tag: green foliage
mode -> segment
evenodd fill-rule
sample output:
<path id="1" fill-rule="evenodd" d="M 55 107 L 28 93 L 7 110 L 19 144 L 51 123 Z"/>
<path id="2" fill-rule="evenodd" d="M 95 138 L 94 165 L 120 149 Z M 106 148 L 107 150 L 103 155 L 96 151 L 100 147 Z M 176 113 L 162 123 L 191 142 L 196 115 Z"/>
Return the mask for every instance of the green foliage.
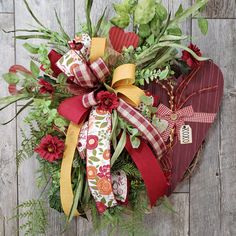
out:
<path id="1" fill-rule="evenodd" d="M 18 211 L 16 216 L 15 217 L 23 221 L 23 223 L 19 226 L 19 230 L 24 232 L 24 236 L 37 236 L 41 234 L 45 234 L 46 233 L 46 229 L 48 222 L 44 205 L 44 202 L 41 200 L 37 200 L 33 199 L 22 203 L 17 207 Z"/>
<path id="2" fill-rule="evenodd" d="M 168 14 L 167 10 L 162 3 L 158 3 L 157 1 L 156 6 L 156 14 L 159 20 L 160 19 L 161 21 L 165 21 L 167 18 Z"/>
<path id="3" fill-rule="evenodd" d="M 23 130 L 21 128 L 20 132 L 21 131 L 22 140 L 21 144 L 21 148 L 17 151 L 16 160 L 17 167 L 21 166 L 20 165 L 23 161 L 32 157 L 34 153 L 34 149 L 36 146 L 37 138 L 34 136 L 27 137 Z"/>
<path id="4" fill-rule="evenodd" d="M 139 0 L 137 5 L 135 9 L 134 15 L 134 19 L 136 24 L 147 24 L 152 20 L 155 15 L 155 0 Z"/>
<path id="5" fill-rule="evenodd" d="M 208 32 L 208 23 L 207 19 L 203 18 L 198 18 L 198 25 L 202 33 L 202 34 L 206 35 Z"/>
<path id="6" fill-rule="evenodd" d="M 40 70 L 36 64 L 32 61 L 30 63 L 30 69 L 33 75 L 33 76 L 38 77 L 40 72 Z"/>
<path id="7" fill-rule="evenodd" d="M 10 73 L 3 74 L 3 79 L 9 84 L 17 84 L 20 80 L 18 76 L 14 73 L 8 72 Z"/>
<path id="8" fill-rule="evenodd" d="M 148 69 L 137 70 L 136 73 L 136 84 L 139 85 L 143 86 L 146 82 L 146 84 L 150 84 L 152 82 L 156 80 L 165 80 L 171 76 L 173 75 L 173 71 L 171 70 L 169 66 L 166 66 L 165 68 L 161 70 L 162 69 L 156 69 L 152 70 Z"/>
<path id="9" fill-rule="evenodd" d="M 125 28 L 129 25 L 130 21 L 129 15 L 127 14 L 122 14 L 124 15 L 117 16 L 111 19 L 111 23 L 115 25 L 116 26 L 117 26 L 121 28 Z"/>

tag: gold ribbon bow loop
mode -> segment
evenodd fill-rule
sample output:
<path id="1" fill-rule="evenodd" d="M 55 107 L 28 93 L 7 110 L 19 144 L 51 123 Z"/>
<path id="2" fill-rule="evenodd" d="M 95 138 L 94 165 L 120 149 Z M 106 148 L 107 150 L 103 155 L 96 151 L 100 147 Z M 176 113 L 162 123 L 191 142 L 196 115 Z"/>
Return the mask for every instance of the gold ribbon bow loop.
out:
<path id="1" fill-rule="evenodd" d="M 144 96 L 144 91 L 133 84 L 135 83 L 135 73 L 136 65 L 134 64 L 125 64 L 118 67 L 114 70 L 112 82 L 112 87 L 116 92 L 118 96 L 119 97 L 129 104 L 134 107 L 136 107 L 141 103 L 140 98 L 143 94 Z"/>

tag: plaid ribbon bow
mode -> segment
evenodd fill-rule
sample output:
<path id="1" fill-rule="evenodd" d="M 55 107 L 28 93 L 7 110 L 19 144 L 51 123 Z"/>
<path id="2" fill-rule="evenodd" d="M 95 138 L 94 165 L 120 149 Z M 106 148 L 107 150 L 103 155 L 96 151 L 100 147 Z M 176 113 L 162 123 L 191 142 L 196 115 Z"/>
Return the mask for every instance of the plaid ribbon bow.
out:
<path id="1" fill-rule="evenodd" d="M 192 106 L 188 106 L 176 111 L 173 111 L 169 109 L 169 108 L 162 104 L 160 104 L 157 109 L 157 117 L 168 121 L 168 127 L 161 135 L 162 137 L 166 142 L 169 137 L 172 129 L 175 127 L 178 138 L 180 138 L 180 131 L 181 127 L 186 123 L 184 122 L 190 122 L 209 123 L 213 123 L 214 120 L 216 115 L 215 113 L 204 113 L 194 112 L 193 108 Z"/>
<path id="2" fill-rule="evenodd" d="M 95 88 L 100 84 L 98 83 L 104 82 L 106 77 L 110 75 L 109 69 L 108 68 L 102 58 L 98 58 L 98 59 L 89 65 L 90 64 L 84 63 L 79 65 L 73 69 L 74 76 L 74 82 L 78 84 L 80 86 L 84 88 Z"/>

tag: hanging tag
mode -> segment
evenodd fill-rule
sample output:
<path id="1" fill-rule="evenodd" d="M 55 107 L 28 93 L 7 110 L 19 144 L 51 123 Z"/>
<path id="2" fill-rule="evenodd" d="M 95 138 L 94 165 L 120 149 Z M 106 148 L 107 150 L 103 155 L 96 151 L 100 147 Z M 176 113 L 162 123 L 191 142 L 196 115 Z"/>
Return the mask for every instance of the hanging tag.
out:
<path id="1" fill-rule="evenodd" d="M 180 143 L 183 144 L 191 144 L 192 142 L 192 130 L 190 126 L 188 125 L 183 125 L 180 130 Z"/>

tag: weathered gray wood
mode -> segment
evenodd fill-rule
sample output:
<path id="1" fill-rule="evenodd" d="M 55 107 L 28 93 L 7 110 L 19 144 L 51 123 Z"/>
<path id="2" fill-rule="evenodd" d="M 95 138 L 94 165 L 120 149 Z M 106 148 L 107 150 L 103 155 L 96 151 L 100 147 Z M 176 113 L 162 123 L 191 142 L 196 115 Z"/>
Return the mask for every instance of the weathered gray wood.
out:
<path id="1" fill-rule="evenodd" d="M 189 231 L 189 194 L 187 193 L 173 193 L 169 199 L 172 204 L 174 209 L 177 213 L 174 213 L 165 208 L 166 207 L 161 206 L 154 208 L 152 213 L 146 216 L 145 223 L 145 227 L 150 230 L 146 232 L 151 234 L 149 235 L 158 236 L 187 236 Z"/>
<path id="2" fill-rule="evenodd" d="M 112 4 L 114 3 L 123 2 L 120 0 L 116 0 L 112 1 L 106 0 L 101 1 L 97 0 L 98 1 L 94 1 L 94 2 L 91 13 L 91 15 L 92 21 L 95 25 L 96 23 L 102 14 L 105 8 L 107 7 L 106 17 L 109 18 L 113 15 L 114 15 L 114 11 L 112 9 Z M 75 15 L 75 23 L 76 31 L 79 31 L 81 28 L 81 24 L 83 24 L 86 22 L 85 7 L 85 1 L 75 1 L 75 10 L 76 8 Z"/>
<path id="3" fill-rule="evenodd" d="M 220 217 L 221 235 L 229 236 L 236 235 L 236 180 L 235 176 L 236 170 L 236 152 L 235 143 L 236 131 L 235 127 L 236 119 L 236 111 L 235 107 L 236 101 L 236 95 L 231 95 L 231 91 L 236 88 L 235 76 L 236 70 L 234 65 L 236 58 L 235 51 L 236 53 L 235 37 L 234 33 L 236 29 L 236 20 L 210 20 L 210 29 L 208 48 L 207 52 L 209 52 L 220 66 L 225 77 L 225 93 L 220 116 L 220 140 L 219 144 L 220 184 L 220 203 L 219 207 L 220 213 Z"/>
<path id="4" fill-rule="evenodd" d="M 209 139 L 205 148 L 202 163 L 198 174 L 192 178 L 191 184 L 190 201 L 190 223 L 191 235 L 235 235 L 235 217 L 236 213 L 235 206 L 235 178 L 234 174 L 236 169 L 235 166 L 235 147 L 234 143 L 235 135 L 235 129 L 231 127 L 235 124 L 235 97 L 230 97 L 229 90 L 236 86 L 234 81 L 235 73 L 234 65 L 235 57 L 235 38 L 232 33 L 235 31 L 235 20 L 209 20 L 209 27 L 210 31 L 207 37 L 202 37 L 198 30 L 195 21 L 193 27 L 194 37 L 204 53 L 214 59 L 218 63 L 222 70 L 225 77 L 225 94 L 220 116 L 221 120 L 216 124 L 210 132 Z"/>
<path id="5" fill-rule="evenodd" d="M 210 0 L 207 6 L 206 11 L 206 16 L 209 18 L 236 18 L 236 1 L 234 0 Z"/>
<path id="6" fill-rule="evenodd" d="M 65 29 L 71 37 L 74 35 L 74 0 L 62 0 L 51 1 L 43 0 L 39 1 L 35 0 L 30 0 L 28 2 L 33 11 L 40 21 L 46 26 L 52 29 L 59 30 L 54 13 L 54 8 L 56 9 L 60 18 Z M 19 171 L 19 202 L 21 202 L 33 198 L 37 198 L 39 195 L 39 191 L 35 184 L 35 173 L 37 169 L 37 161 L 33 158 L 23 163 Z M 32 19 L 27 11 L 25 6 L 22 0 L 18 0 L 20 1 L 15 1 L 15 6 L 16 12 L 15 16 L 17 29 L 22 28 L 30 28 L 29 24 L 32 25 L 37 25 Z M 49 223 L 50 227 L 48 230 L 47 235 L 61 235 L 65 225 L 60 216 L 56 211 L 50 210 L 49 213 Z M 29 67 L 30 58 L 29 54 L 21 45 L 25 42 L 17 40 L 16 47 L 16 62 L 25 66 Z M 64 235 L 76 235 L 76 223 L 77 222 L 73 221 L 70 228 Z M 34 43 L 39 42 L 39 40 L 32 40 L 29 42 Z M 25 125 L 21 125 L 21 127 L 25 128 Z M 18 120 L 21 120 L 22 115 Z M 20 146 L 20 140 L 19 143 Z"/>
<path id="7" fill-rule="evenodd" d="M 16 124 L 17 123 L 13 122 L 5 126 L 0 125 L 0 190 L 0 235 L 4 236 L 7 235 L 16 235 L 17 227 L 17 222 L 15 219 L 10 221 L 8 219 L 13 216 L 14 212 L 13 211 L 17 204 L 17 177 L 15 160 L 16 146 Z M 0 75 L 7 72 L 8 68 L 14 63 L 14 41 L 12 38 L 13 34 L 5 34 L 0 30 L 0 49 L 1 53 L 0 60 Z M 0 28 L 4 28 L 7 30 L 14 30 L 14 20 L 13 15 L 0 14 Z M 13 105 L 4 111 L 0 116 L 0 124 L 14 117 L 15 113 L 15 105 Z M 1 78 L 0 81 L 0 97 L 9 95 L 6 82 Z"/>
<path id="8" fill-rule="evenodd" d="M 9 13 L 12 12 L 13 14 L 13 0 L 0 0 L 0 12 L 5 12 Z"/>

